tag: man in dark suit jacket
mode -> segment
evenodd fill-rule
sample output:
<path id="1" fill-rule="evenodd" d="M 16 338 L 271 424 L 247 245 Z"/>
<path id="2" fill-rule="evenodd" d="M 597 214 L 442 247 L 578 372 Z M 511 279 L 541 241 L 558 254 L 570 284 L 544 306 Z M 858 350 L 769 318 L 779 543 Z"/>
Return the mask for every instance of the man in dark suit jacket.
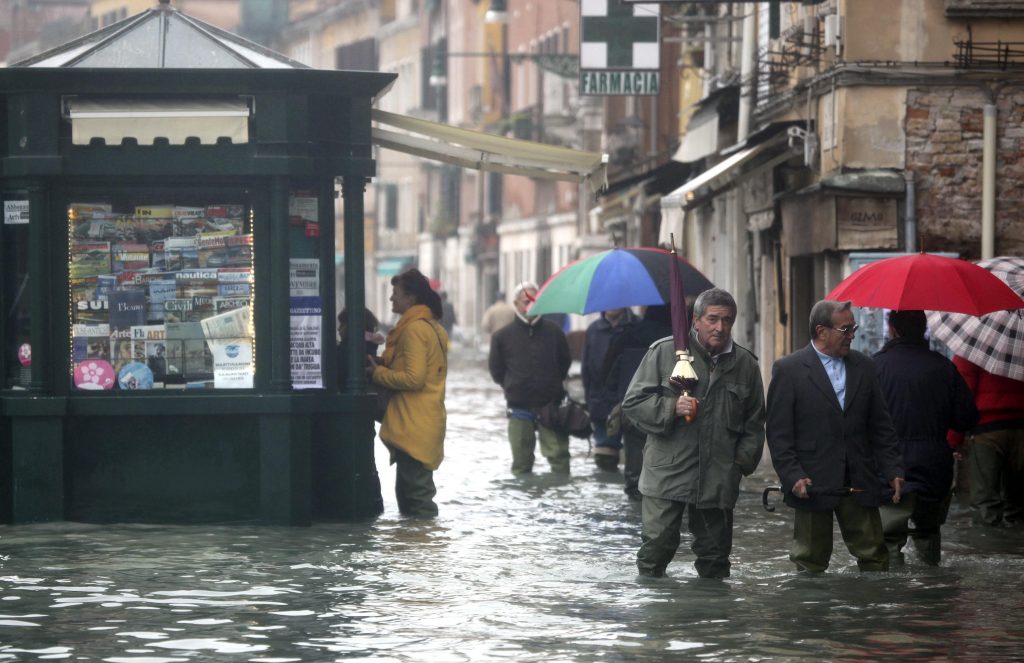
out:
<path id="1" fill-rule="evenodd" d="M 833 512 L 840 526 L 848 550 L 856 557 L 860 571 L 886 571 L 889 566 L 889 555 L 884 540 L 878 506 L 886 499 L 898 504 L 904 480 L 899 445 L 871 359 L 849 348 L 857 328 L 849 302 L 822 300 L 815 304 L 810 315 L 811 344 L 775 362 L 768 391 L 766 433 L 773 464 L 781 480 L 785 503 L 795 508 L 794 539 L 790 557 L 801 571 L 820 572 L 827 569 L 832 551 Z M 879 477 L 886 477 L 890 490 Z"/>

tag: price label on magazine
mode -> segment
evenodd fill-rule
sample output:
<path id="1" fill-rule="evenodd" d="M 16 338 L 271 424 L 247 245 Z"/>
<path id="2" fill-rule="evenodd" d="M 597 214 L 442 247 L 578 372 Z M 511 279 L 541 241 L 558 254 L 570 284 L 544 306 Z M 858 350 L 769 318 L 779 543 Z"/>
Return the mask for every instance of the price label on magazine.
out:
<path id="1" fill-rule="evenodd" d="M 29 209 L 30 211 L 29 201 L 25 200 L 7 200 L 3 202 L 4 214 L 4 224 L 8 225 L 29 224 Z"/>

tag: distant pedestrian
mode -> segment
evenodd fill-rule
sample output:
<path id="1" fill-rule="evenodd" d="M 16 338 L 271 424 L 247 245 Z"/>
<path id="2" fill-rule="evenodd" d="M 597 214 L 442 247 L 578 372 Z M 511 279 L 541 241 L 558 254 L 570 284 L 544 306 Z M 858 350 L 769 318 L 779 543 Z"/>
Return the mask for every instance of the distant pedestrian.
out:
<path id="1" fill-rule="evenodd" d="M 971 508 L 980 524 L 996 527 L 1024 527 L 1024 382 L 989 372 L 959 356 L 955 356 L 953 362 L 972 392 L 980 417 L 978 424 L 967 435 L 967 463 Z"/>
<path id="2" fill-rule="evenodd" d="M 643 461 L 643 451 L 647 435 L 639 430 L 621 410 L 621 404 L 638 367 L 652 343 L 672 335 L 669 305 L 652 305 L 647 307 L 641 320 L 612 341 L 604 362 L 601 379 L 616 386 L 618 408 L 614 408 L 609 417 L 609 429 L 615 425 L 611 420 L 618 414 L 618 427 L 622 439 L 624 462 L 623 470 L 624 480 L 624 492 L 632 499 L 640 499 L 639 483 Z"/>
<path id="3" fill-rule="evenodd" d="M 457 324 L 457 319 L 453 304 L 449 301 L 447 291 L 441 291 L 440 293 L 442 312 L 440 323 L 447 333 L 450 339 L 454 338 L 453 334 L 455 325 Z"/>
<path id="4" fill-rule="evenodd" d="M 696 300 L 689 346 L 698 380 L 694 394 L 684 395 L 668 382 L 677 361 L 672 336 L 653 343 L 637 370 L 623 401 L 623 413 L 647 436 L 639 487 L 642 497 L 642 542 L 636 558 L 640 575 L 662 577 L 680 545 L 682 517 L 684 513 L 693 539 L 694 566 L 701 577 L 720 578 L 730 576 L 734 509 L 738 496 L 741 477 L 751 475 L 763 455 L 765 406 L 763 388 L 756 356 L 732 341 L 731 332 L 738 310 L 732 294 L 715 287 L 702 293 Z"/>
<path id="5" fill-rule="evenodd" d="M 926 316 L 921 310 L 890 311 L 888 318 L 889 340 L 873 357 L 882 390 L 899 439 L 905 475 L 904 491 L 899 504 L 883 503 L 879 508 L 891 565 L 904 563 L 903 547 L 912 535 L 917 556 L 928 565 L 938 565 L 941 557 L 941 525 L 945 522 L 952 494 L 954 457 L 946 438 L 949 429 L 962 432 L 973 427 L 979 418 L 972 395 L 953 363 L 937 352 L 931 351 L 925 338 Z"/>
<path id="6" fill-rule="evenodd" d="M 384 335 L 380 330 L 380 323 L 374 314 L 367 307 L 364 311 L 364 320 L 363 347 L 365 355 L 376 357 L 380 346 L 384 344 L 386 339 Z M 347 372 L 347 350 L 346 346 L 347 324 L 347 309 L 342 309 L 337 318 L 338 339 L 336 360 L 337 364 L 338 385 L 343 385 Z M 360 363 L 360 372 L 364 364 Z"/>
<path id="7" fill-rule="evenodd" d="M 495 300 L 485 311 L 481 321 L 481 328 L 483 332 L 488 335 L 492 335 L 503 327 L 513 322 L 516 316 L 516 311 L 514 307 L 505 300 L 506 295 L 504 291 L 500 291 L 496 293 Z"/>
<path id="8" fill-rule="evenodd" d="M 436 494 L 433 473 L 443 461 L 446 424 L 445 396 L 447 367 L 448 337 L 439 321 L 442 314 L 441 300 L 422 273 L 412 268 L 392 278 L 392 310 L 401 317 L 387 336 L 385 349 L 379 361 L 373 357 L 368 358 L 373 385 L 389 390 L 390 394 L 379 435 L 389 452 L 391 464 L 396 464 L 396 497 L 401 514 L 431 518 L 439 511 L 433 499 Z"/>
<path id="9" fill-rule="evenodd" d="M 524 281 L 514 292 L 515 319 L 492 335 L 488 360 L 489 370 L 494 381 L 502 386 L 507 404 L 508 435 L 512 456 L 512 473 L 518 475 L 530 473 L 533 469 L 538 437 L 541 451 L 555 474 L 570 474 L 570 459 L 568 435 L 548 428 L 538 422 L 537 411 L 545 405 L 560 402 L 565 396 L 564 384 L 572 360 L 565 335 L 557 325 L 526 313 L 538 290 L 536 284 Z"/>
<path id="10" fill-rule="evenodd" d="M 610 347 L 614 340 L 628 332 L 640 320 L 627 308 L 618 308 L 602 312 L 599 318 L 590 324 L 586 331 L 581 364 L 581 375 L 586 403 L 593 428 L 594 446 L 594 459 L 598 468 L 605 470 L 617 470 L 622 443 L 620 430 L 610 435 L 607 430 L 607 418 L 614 407 L 621 401 L 617 384 L 608 380 L 602 370 Z"/>
<path id="11" fill-rule="evenodd" d="M 849 303 L 823 299 L 813 306 L 809 318 L 810 345 L 774 362 L 767 400 L 767 440 L 775 469 L 781 481 L 785 503 L 795 509 L 793 542 L 790 557 L 800 571 L 822 572 L 830 565 L 833 538 L 833 513 L 838 520 L 844 541 L 862 571 L 887 571 L 890 565 L 878 508 L 886 499 L 899 504 L 903 485 L 903 471 L 898 442 L 871 359 L 850 347 L 858 327 Z M 891 497 L 885 496 L 885 480 L 893 488 Z"/>

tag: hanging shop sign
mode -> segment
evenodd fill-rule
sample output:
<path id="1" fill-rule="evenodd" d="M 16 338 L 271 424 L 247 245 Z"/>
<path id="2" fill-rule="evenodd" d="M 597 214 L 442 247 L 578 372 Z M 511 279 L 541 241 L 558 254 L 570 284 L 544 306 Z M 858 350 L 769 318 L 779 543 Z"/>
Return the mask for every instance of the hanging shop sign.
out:
<path id="1" fill-rule="evenodd" d="M 639 3 L 622 0 L 581 0 L 580 93 L 588 96 L 642 95 L 657 95 L 660 91 L 660 6 L 656 3 Z"/>

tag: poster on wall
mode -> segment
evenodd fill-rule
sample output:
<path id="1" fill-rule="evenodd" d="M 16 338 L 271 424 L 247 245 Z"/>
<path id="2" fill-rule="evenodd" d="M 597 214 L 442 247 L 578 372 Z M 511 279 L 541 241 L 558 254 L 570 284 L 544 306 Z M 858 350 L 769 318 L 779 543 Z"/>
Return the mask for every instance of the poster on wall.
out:
<path id="1" fill-rule="evenodd" d="M 6 200 L 3 202 L 4 214 L 4 225 L 20 225 L 29 223 L 29 201 L 25 200 Z"/>
<path id="2" fill-rule="evenodd" d="M 301 226 L 306 237 L 319 237 L 319 216 L 318 212 L 319 200 L 315 191 L 292 191 L 289 200 L 289 224 L 296 226 Z"/>
<path id="3" fill-rule="evenodd" d="M 305 389 L 322 388 L 322 356 L 320 340 L 321 336 L 322 304 L 320 297 L 294 297 L 290 299 L 291 312 L 290 316 L 291 326 L 290 332 L 291 378 L 293 389 Z"/>
<path id="4" fill-rule="evenodd" d="M 320 296 L 319 259 L 311 259 L 291 258 L 290 262 L 289 281 L 291 297 Z"/>

